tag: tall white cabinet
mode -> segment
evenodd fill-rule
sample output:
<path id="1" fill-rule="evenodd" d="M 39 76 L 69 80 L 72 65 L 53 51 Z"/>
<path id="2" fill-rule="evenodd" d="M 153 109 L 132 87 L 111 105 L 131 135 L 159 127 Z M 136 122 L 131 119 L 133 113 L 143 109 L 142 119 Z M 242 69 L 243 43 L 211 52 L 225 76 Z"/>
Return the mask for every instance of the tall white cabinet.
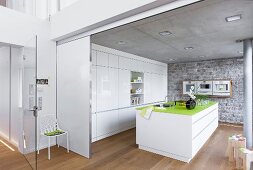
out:
<path id="1" fill-rule="evenodd" d="M 142 105 L 163 101 L 167 93 L 167 64 L 151 60 L 141 57 L 109 48 L 94 44 L 92 44 L 92 117 L 92 141 L 96 141 L 131 128 L 135 127 L 135 108 L 141 105 L 131 105 L 131 90 L 132 86 L 131 81 L 131 74 L 134 72 L 138 72 L 143 74 L 143 80 L 144 78 L 143 86 L 144 90 L 143 95 L 144 100 Z"/>

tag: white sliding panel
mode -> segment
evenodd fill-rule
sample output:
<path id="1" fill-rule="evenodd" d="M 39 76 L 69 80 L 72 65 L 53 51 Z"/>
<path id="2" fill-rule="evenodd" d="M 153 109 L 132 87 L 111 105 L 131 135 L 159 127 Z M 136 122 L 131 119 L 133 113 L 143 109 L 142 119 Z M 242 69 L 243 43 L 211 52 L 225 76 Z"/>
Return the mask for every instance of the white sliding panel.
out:
<path id="1" fill-rule="evenodd" d="M 10 47 L 1 47 L 0 50 L 0 77 L 1 81 L 0 86 L 0 96 L 1 94 L 0 101 L 0 135 L 8 140 L 9 138 L 9 118 L 10 112 L 9 108 L 10 104 Z"/>
<path id="2" fill-rule="evenodd" d="M 70 150 L 88 158 L 90 157 L 90 145 L 91 141 L 90 136 L 91 136 L 90 123 L 91 118 L 90 99 L 91 94 L 90 83 L 91 76 L 90 74 L 91 70 L 90 65 L 90 37 L 87 37 L 80 39 L 63 44 L 57 47 L 57 102 L 57 115 L 61 128 L 68 131 L 69 133 Z M 65 138 L 61 137 L 60 144 L 66 147 L 66 142 Z"/>

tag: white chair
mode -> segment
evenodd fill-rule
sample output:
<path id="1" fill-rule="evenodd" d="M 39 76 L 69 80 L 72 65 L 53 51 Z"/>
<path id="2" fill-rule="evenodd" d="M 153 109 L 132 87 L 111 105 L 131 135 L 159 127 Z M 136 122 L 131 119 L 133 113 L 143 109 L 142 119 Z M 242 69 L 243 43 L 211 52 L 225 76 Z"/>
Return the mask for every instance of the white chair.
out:
<path id="1" fill-rule="evenodd" d="M 49 115 L 45 115 L 39 116 L 40 133 L 38 141 L 38 153 L 39 155 L 40 145 L 40 140 L 42 136 L 47 137 L 48 139 L 48 157 L 49 161 L 51 159 L 50 154 L 50 142 L 51 138 L 55 137 L 59 137 L 65 135 L 66 135 L 67 143 L 67 152 L 69 152 L 69 145 L 68 132 L 61 129 L 60 128 L 57 121 L 56 116 L 52 114 L 47 114 Z M 61 134 L 56 134 L 57 131 L 61 131 Z M 59 143 L 58 146 L 59 148 Z"/>

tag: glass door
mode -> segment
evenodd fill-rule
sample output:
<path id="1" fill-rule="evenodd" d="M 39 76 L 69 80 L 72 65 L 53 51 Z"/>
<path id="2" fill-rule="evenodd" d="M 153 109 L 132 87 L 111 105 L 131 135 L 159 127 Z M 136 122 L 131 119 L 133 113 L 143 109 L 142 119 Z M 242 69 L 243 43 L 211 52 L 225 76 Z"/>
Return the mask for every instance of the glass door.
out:
<path id="1" fill-rule="evenodd" d="M 22 76 L 21 82 L 22 86 L 21 88 L 22 90 L 22 127 L 23 131 L 21 139 L 23 140 L 21 142 L 23 146 L 23 153 L 26 159 L 33 169 L 37 169 L 37 87 L 36 83 L 37 75 L 37 37 L 33 37 L 35 38 L 30 39 L 27 44 L 23 47 L 23 61 L 21 70 Z"/>

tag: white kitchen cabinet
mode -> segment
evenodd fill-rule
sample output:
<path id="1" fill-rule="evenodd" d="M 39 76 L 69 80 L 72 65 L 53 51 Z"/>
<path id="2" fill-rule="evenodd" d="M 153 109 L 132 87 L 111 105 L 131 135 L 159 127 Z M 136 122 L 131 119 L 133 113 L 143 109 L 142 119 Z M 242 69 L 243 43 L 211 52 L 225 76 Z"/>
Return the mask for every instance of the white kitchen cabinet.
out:
<path id="1" fill-rule="evenodd" d="M 157 86 L 159 86 L 159 88 L 157 90 L 158 95 L 157 98 L 158 96 L 158 101 L 163 101 L 165 100 L 165 96 L 167 96 L 167 76 L 161 75 L 157 75 L 157 78 L 158 82 Z"/>
<path id="2" fill-rule="evenodd" d="M 131 108 L 120 109 L 119 112 L 119 130 L 125 130 L 135 127 L 135 122 L 136 124 L 135 117 L 136 112 L 134 107 Z"/>
<path id="3" fill-rule="evenodd" d="M 133 60 L 129 58 L 123 57 L 119 57 L 119 68 L 122 69 L 131 70 L 133 66 L 132 67 L 133 61 Z"/>
<path id="4" fill-rule="evenodd" d="M 162 69 L 162 73 L 163 75 L 167 75 L 168 70 L 167 66 L 163 66 Z"/>
<path id="5" fill-rule="evenodd" d="M 96 90 L 97 92 L 96 87 L 97 89 L 96 80 L 97 77 L 96 72 L 96 66 L 92 66 L 92 74 L 91 72 L 92 80 L 92 113 L 96 112 L 96 106 L 97 108 L 96 102 L 97 104 L 96 100 L 97 102 L 97 94 Z"/>
<path id="6" fill-rule="evenodd" d="M 102 52 L 98 51 L 96 53 L 96 59 L 97 65 L 102 66 L 108 67 L 109 63 L 109 54 L 107 53 Z"/>
<path id="7" fill-rule="evenodd" d="M 95 141 L 97 136 L 97 116 L 95 112 L 93 115 L 92 113 L 92 141 Z"/>
<path id="8" fill-rule="evenodd" d="M 152 65 L 152 73 L 159 74 L 159 65 L 153 64 Z"/>
<path id="9" fill-rule="evenodd" d="M 153 102 L 163 101 L 165 97 L 166 95 L 167 97 L 167 94 L 163 94 L 162 83 L 162 75 L 156 74 L 152 74 L 152 94 Z"/>
<path id="10" fill-rule="evenodd" d="M 138 60 L 138 71 L 141 72 L 145 72 L 145 67 L 144 69 L 145 65 L 145 62 L 141 61 Z M 144 81 L 145 81 L 145 80 L 144 79 Z"/>
<path id="11" fill-rule="evenodd" d="M 109 110 L 118 108 L 118 69 L 103 67 L 101 67 L 97 66 L 97 112 Z"/>
<path id="12" fill-rule="evenodd" d="M 130 77 L 131 72 L 128 70 L 123 70 L 119 69 L 119 108 L 126 107 L 130 106 L 130 87 L 131 89 L 130 85 L 131 77 Z"/>
<path id="13" fill-rule="evenodd" d="M 161 85 L 162 93 L 163 97 L 162 95 L 163 98 L 161 99 L 165 100 L 165 96 L 169 95 L 168 94 L 168 82 L 167 75 L 162 75 L 162 81 Z"/>
<path id="14" fill-rule="evenodd" d="M 109 67 L 118 68 L 119 68 L 119 57 L 116 55 L 109 54 Z"/>
<path id="15" fill-rule="evenodd" d="M 100 111 L 109 110 L 107 102 L 110 97 L 111 93 L 110 90 L 109 69 L 105 67 L 97 67 L 97 82 L 96 80 L 97 88 L 97 111 Z"/>
<path id="16" fill-rule="evenodd" d="M 139 60 L 132 59 L 131 64 L 132 62 L 130 69 L 132 71 L 134 71 L 139 72 L 140 68 L 139 70 L 140 64 Z"/>
<path id="17" fill-rule="evenodd" d="M 149 63 L 150 62 L 145 62 L 144 67 L 144 72 L 151 73 L 153 73 L 153 64 Z"/>
<path id="18" fill-rule="evenodd" d="M 107 134 L 112 133 L 118 130 L 119 126 L 118 115 L 118 110 L 112 110 L 114 111 L 110 111 L 97 113 L 97 137 L 102 136 Z"/>
<path id="19" fill-rule="evenodd" d="M 110 95 L 111 93 L 109 100 L 108 98 L 109 102 L 110 109 L 118 109 L 119 96 L 118 93 L 119 95 L 119 90 L 118 90 L 119 88 L 118 83 L 119 85 L 119 80 L 118 80 L 119 78 L 118 73 L 119 75 L 119 71 L 118 69 L 110 68 L 109 67 L 109 72 L 110 88 Z M 105 102 L 104 100 L 103 102 Z"/>
<path id="20" fill-rule="evenodd" d="M 92 50 L 91 56 L 92 60 L 92 65 L 95 65 L 93 66 L 97 65 L 97 55 L 96 57 L 97 53 L 96 50 Z"/>
<path id="21" fill-rule="evenodd" d="M 151 73 L 146 73 L 148 72 L 144 73 L 144 103 L 149 103 L 153 102 L 152 91 L 152 86 L 153 82 L 152 75 Z"/>

